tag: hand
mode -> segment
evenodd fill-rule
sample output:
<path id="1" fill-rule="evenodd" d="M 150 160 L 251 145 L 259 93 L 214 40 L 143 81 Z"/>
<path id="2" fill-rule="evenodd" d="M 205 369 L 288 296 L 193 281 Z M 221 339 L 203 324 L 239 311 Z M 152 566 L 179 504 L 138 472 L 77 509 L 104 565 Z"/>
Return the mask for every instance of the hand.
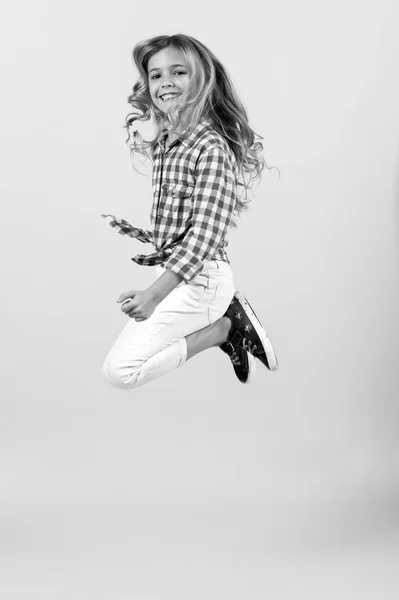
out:
<path id="1" fill-rule="evenodd" d="M 147 290 L 141 291 L 131 290 L 124 293 L 117 299 L 118 303 L 122 302 L 121 310 L 131 318 L 133 318 L 138 322 L 148 319 L 154 311 L 159 302 L 152 293 Z"/>

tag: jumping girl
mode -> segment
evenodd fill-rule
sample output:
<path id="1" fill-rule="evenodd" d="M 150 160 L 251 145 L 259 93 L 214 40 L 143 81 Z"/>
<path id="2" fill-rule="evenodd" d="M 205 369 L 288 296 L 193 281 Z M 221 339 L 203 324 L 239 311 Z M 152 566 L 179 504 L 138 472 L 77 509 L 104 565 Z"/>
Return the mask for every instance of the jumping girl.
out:
<path id="1" fill-rule="evenodd" d="M 228 226 L 236 226 L 232 217 L 247 207 L 247 191 L 266 163 L 257 154 L 264 148 L 249 125 L 246 112 L 225 69 L 213 53 L 199 41 L 187 35 L 179 34 L 171 36 L 160 36 L 138 43 L 133 50 L 133 59 L 140 75 L 127 102 L 140 112 L 129 114 L 126 119 L 127 130 L 135 121 L 147 121 L 152 118 L 157 128 L 156 138 L 146 142 L 136 130 L 130 151 L 149 157 L 153 164 L 152 180 L 153 200 L 151 215 L 152 231 L 143 230 L 111 215 L 101 215 L 120 233 L 154 245 L 156 251 L 149 255 L 139 254 L 131 259 L 139 265 L 156 266 L 157 278 L 147 290 L 128 290 L 118 298 L 122 311 L 130 318 L 103 363 L 103 373 L 112 385 L 123 390 L 138 387 L 180 366 L 196 354 L 208 348 L 217 346 L 228 355 L 240 382 L 248 384 L 253 374 L 257 357 L 271 372 L 278 368 L 277 358 L 266 332 L 243 294 L 234 289 L 232 270 L 226 251 Z M 239 197 L 241 189 L 245 190 L 245 199 Z"/>

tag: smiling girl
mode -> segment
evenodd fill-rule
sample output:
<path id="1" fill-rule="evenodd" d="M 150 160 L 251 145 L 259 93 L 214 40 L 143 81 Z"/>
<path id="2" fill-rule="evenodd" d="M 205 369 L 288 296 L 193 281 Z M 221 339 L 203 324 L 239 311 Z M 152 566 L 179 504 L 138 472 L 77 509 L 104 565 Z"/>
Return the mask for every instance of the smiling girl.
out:
<path id="1" fill-rule="evenodd" d="M 105 359 L 102 372 L 112 385 L 123 390 L 138 387 L 180 366 L 200 351 L 216 346 L 228 355 L 239 382 L 248 383 L 254 374 L 256 356 L 271 371 L 278 369 L 277 358 L 266 332 L 243 294 L 234 290 L 232 269 L 226 252 L 228 227 L 236 226 L 232 217 L 248 207 L 246 199 L 241 199 L 240 188 L 246 191 L 260 174 L 266 162 L 258 154 L 264 148 L 249 125 L 246 112 L 236 93 L 225 69 L 213 53 L 199 41 L 187 35 L 179 34 L 171 36 L 160 36 L 138 43 L 133 50 L 133 59 L 140 75 L 128 100 L 137 112 L 127 116 L 127 129 L 136 121 L 153 120 L 158 130 L 152 141 L 145 141 L 135 130 L 132 152 L 149 157 L 153 164 L 152 178 L 153 198 L 151 213 L 151 231 L 143 230 L 111 215 L 102 215 L 119 233 L 153 244 L 156 250 L 149 255 L 139 254 L 131 259 L 139 265 L 156 266 L 156 280 L 147 290 L 128 290 L 117 299 L 127 317 L 128 321 Z"/>

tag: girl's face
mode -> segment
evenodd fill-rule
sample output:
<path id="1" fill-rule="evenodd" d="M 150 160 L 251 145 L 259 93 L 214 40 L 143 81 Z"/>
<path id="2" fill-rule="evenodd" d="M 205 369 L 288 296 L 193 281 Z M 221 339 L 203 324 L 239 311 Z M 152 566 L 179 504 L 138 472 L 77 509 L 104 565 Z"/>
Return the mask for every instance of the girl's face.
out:
<path id="1" fill-rule="evenodd" d="M 172 47 L 168 47 L 156 53 L 149 59 L 148 66 L 148 77 L 150 94 L 153 102 L 162 112 L 167 113 L 171 103 L 178 102 L 179 96 L 189 88 L 190 80 L 190 73 L 182 52 Z"/>

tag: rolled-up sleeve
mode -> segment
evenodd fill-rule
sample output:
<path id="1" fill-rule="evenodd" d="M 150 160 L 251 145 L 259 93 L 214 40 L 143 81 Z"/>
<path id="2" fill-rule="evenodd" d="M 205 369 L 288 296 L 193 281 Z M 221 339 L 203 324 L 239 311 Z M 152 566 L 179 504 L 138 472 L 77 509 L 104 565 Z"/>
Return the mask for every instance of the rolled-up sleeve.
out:
<path id="1" fill-rule="evenodd" d="M 222 147 L 217 145 L 203 151 L 199 158 L 195 170 L 195 184 L 192 196 L 192 224 L 183 240 L 175 249 L 165 264 L 165 267 L 179 274 L 184 280 L 189 281 L 199 274 L 205 261 L 211 258 L 224 239 L 230 223 L 236 200 L 236 182 L 233 165 L 230 158 Z"/>

